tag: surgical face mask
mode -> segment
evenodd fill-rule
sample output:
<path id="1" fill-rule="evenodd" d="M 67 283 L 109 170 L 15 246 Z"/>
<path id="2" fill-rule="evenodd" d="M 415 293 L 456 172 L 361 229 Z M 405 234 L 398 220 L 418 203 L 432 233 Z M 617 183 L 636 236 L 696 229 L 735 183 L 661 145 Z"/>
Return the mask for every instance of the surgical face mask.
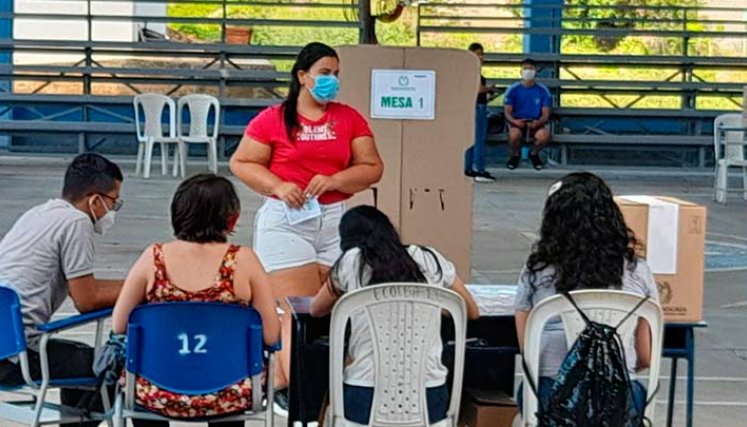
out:
<path id="1" fill-rule="evenodd" d="M 536 74 L 536 70 L 532 69 L 522 69 L 521 73 L 522 77 L 522 80 L 527 81 L 531 81 L 535 79 Z"/>
<path id="2" fill-rule="evenodd" d="M 314 77 L 315 82 L 314 87 L 309 90 L 310 93 L 315 100 L 321 104 L 325 104 L 335 99 L 339 91 L 339 79 L 333 75 L 318 75 Z"/>
<path id="3" fill-rule="evenodd" d="M 115 223 L 116 212 L 108 208 L 104 202 L 105 209 L 107 210 L 105 215 L 100 218 L 96 218 L 95 213 L 91 205 L 91 213 L 94 218 L 94 232 L 100 235 L 102 235 L 108 231 Z"/>

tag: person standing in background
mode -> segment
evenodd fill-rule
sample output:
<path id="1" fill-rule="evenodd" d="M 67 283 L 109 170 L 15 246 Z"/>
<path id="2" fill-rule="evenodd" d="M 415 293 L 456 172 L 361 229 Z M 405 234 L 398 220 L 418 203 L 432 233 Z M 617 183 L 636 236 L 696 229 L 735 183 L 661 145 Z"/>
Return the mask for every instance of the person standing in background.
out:
<path id="1" fill-rule="evenodd" d="M 282 326 L 282 350 L 278 353 L 279 359 L 276 385 L 279 390 L 288 385 L 290 373 L 290 311 L 285 302 L 287 296 L 314 296 L 328 277 L 329 270 L 341 254 L 338 226 L 345 209 L 345 200 L 379 181 L 383 173 L 383 165 L 366 119 L 352 107 L 334 101 L 339 89 L 339 59 L 334 49 L 322 43 L 310 43 L 301 50 L 291 72 L 291 83 L 287 99 L 282 104 L 267 108 L 249 123 L 239 147 L 230 162 L 231 171 L 250 188 L 266 197 L 263 205 L 256 214 L 254 228 L 254 249 L 270 278 L 275 296 L 284 312 Z M 287 415 L 287 393 L 275 393 L 278 414 Z"/>
<path id="2" fill-rule="evenodd" d="M 488 125 L 488 96 L 496 93 L 497 89 L 494 85 L 486 86 L 487 81 L 485 77 L 480 74 L 480 84 L 477 96 L 475 114 L 475 132 L 474 145 L 467 150 L 465 154 L 465 175 L 472 178 L 477 182 L 492 182 L 496 179 L 485 170 L 485 156 Z M 484 56 L 484 48 L 480 43 L 474 42 L 467 49 L 479 58 L 481 66 L 483 64 Z"/>

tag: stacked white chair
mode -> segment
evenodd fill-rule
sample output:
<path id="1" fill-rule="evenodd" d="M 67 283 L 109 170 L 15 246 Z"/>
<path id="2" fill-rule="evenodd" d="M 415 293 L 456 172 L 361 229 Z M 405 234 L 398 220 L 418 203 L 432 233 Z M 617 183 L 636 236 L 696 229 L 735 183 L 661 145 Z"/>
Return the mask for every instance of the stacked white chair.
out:
<path id="1" fill-rule="evenodd" d="M 207 150 L 208 168 L 214 173 L 218 172 L 217 159 L 217 139 L 219 131 L 220 115 L 220 104 L 217 98 L 209 95 L 197 94 L 191 94 L 180 98 L 177 105 L 177 137 L 179 146 L 180 168 L 181 177 L 185 177 L 189 144 L 207 144 Z M 188 109 L 190 118 L 189 125 L 189 133 L 185 135 L 183 127 L 183 111 L 186 107 Z M 208 132 L 210 109 L 214 110 L 214 122 L 212 132 Z"/>
<path id="2" fill-rule="evenodd" d="M 169 97 L 162 94 L 153 93 L 137 94 L 133 99 L 133 105 L 135 114 L 136 134 L 138 142 L 138 150 L 136 168 L 136 175 L 139 175 L 142 168 L 144 178 L 149 178 L 150 174 L 153 151 L 155 144 L 159 142 L 161 149 L 162 174 L 167 175 L 168 145 L 178 143 L 176 136 L 176 110 L 174 101 Z M 168 108 L 168 124 L 167 133 L 165 136 L 162 121 L 164 108 Z M 176 154 L 173 173 L 176 177 L 178 156 Z M 141 124 L 140 112 L 142 108 L 145 123 Z M 143 169 L 143 160 L 145 164 Z"/>
<path id="3" fill-rule="evenodd" d="M 742 171 L 743 185 L 743 197 L 747 201 L 747 161 L 744 150 L 747 143 L 744 131 L 721 131 L 721 128 L 740 128 L 744 126 L 742 115 L 738 114 L 723 114 L 715 118 L 714 125 L 714 146 L 715 166 L 714 181 L 715 201 L 726 204 L 728 192 L 728 172 L 730 167 L 741 167 Z"/>

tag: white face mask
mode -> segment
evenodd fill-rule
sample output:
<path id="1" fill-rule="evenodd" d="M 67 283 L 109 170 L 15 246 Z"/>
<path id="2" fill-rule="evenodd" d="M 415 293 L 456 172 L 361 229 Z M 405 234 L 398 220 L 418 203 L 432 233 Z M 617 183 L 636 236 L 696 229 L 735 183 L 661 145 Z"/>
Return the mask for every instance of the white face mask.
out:
<path id="1" fill-rule="evenodd" d="M 535 79 L 536 74 L 536 70 L 530 69 L 523 69 L 521 73 L 522 77 L 522 80 L 527 81 L 531 81 Z"/>
<path id="2" fill-rule="evenodd" d="M 116 211 L 108 209 L 108 208 L 104 202 L 105 209 L 107 210 L 105 215 L 100 218 L 97 218 L 91 205 L 91 213 L 94 219 L 94 232 L 100 235 L 105 234 L 115 223 Z"/>

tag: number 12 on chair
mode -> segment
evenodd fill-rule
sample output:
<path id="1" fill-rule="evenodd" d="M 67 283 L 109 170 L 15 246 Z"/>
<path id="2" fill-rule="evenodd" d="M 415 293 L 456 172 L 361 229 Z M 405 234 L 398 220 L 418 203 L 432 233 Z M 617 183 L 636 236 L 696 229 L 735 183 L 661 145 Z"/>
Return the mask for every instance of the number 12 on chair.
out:
<path id="1" fill-rule="evenodd" d="M 181 347 L 179 351 L 179 355 L 198 354 L 205 354 L 208 352 L 205 347 L 207 340 L 207 336 L 203 334 L 193 334 L 191 341 L 188 333 L 183 333 L 178 335 L 178 339 L 181 343 Z"/>

